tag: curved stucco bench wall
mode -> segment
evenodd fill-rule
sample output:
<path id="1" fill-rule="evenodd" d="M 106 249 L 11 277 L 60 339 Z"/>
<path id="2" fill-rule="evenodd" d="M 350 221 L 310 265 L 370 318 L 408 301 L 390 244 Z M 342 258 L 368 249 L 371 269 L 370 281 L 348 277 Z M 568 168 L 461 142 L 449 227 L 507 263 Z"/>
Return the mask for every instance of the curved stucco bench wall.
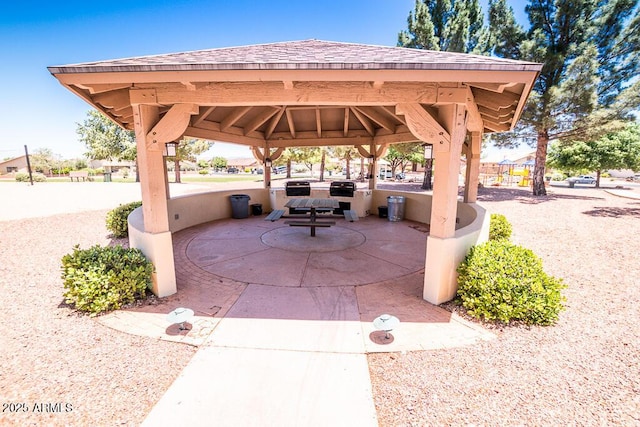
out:
<path id="1" fill-rule="evenodd" d="M 130 247 L 139 249 L 153 262 L 154 268 L 152 292 L 160 298 L 174 294 L 177 290 L 173 252 L 172 233 L 203 223 L 231 217 L 232 211 L 229 196 L 233 194 L 245 194 L 250 196 L 249 204 L 258 203 L 268 207 L 269 199 L 268 189 L 246 189 L 244 190 L 231 190 L 189 194 L 167 200 L 169 219 L 169 227 L 170 231 L 158 233 L 149 233 L 144 230 L 143 208 L 138 208 L 131 212 L 128 218 L 129 241 Z"/>
<path id="2" fill-rule="evenodd" d="M 472 246 L 488 241 L 490 216 L 479 204 L 457 201 L 456 230 L 453 237 L 443 239 L 429 235 L 427 241 L 423 298 L 434 304 L 439 304 L 453 299 L 457 291 L 457 276 L 456 269 L 463 260 Z M 430 224 L 431 218 L 432 196 L 427 194 L 402 192 L 387 190 L 374 190 L 372 209 L 377 212 L 377 206 L 386 206 L 388 196 L 394 196 L 401 195 L 405 197 L 405 219 Z"/>
<path id="3" fill-rule="evenodd" d="M 175 273 L 171 233 L 204 223 L 232 217 L 231 203 L 228 197 L 234 194 L 247 194 L 250 198 L 249 204 L 261 203 L 265 212 L 271 210 L 274 193 L 267 189 L 236 190 L 216 191 L 183 195 L 168 200 L 169 224 L 170 232 L 152 234 L 145 232 L 142 208 L 135 209 L 128 217 L 130 246 L 141 250 L 156 266 L 153 292 L 160 297 L 167 296 L 176 292 Z M 488 240 L 489 230 L 489 216 L 483 208 L 474 203 L 468 204 L 459 201 L 457 207 L 457 222 L 454 237 L 445 239 L 428 236 L 426 253 L 424 299 L 432 303 L 437 304 L 453 299 L 457 290 L 457 275 L 455 271 L 472 246 Z M 370 203 L 371 213 L 375 215 L 378 206 L 386 206 L 388 196 L 401 195 L 405 197 L 405 219 L 423 223 L 430 223 L 432 195 L 384 190 L 373 190 L 371 195 L 367 192 L 365 200 Z"/>
<path id="4" fill-rule="evenodd" d="M 248 195 L 250 197 L 249 204 L 261 204 L 264 211 L 270 210 L 269 189 L 251 189 L 233 190 L 215 191 L 182 195 L 168 200 L 169 228 L 172 232 L 176 232 L 200 224 L 216 220 L 228 218 L 232 217 L 232 210 L 229 196 L 236 194 Z"/>

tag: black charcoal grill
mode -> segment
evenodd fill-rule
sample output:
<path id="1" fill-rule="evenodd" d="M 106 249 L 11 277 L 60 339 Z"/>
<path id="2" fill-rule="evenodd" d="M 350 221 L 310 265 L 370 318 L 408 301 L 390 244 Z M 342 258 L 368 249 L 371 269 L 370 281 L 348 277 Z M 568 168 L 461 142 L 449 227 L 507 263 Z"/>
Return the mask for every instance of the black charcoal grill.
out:
<path id="1" fill-rule="evenodd" d="M 346 197 L 353 198 L 356 187 L 355 183 L 350 181 L 333 181 L 330 186 L 329 192 L 331 197 Z M 334 210 L 334 214 L 341 215 L 343 214 L 345 210 L 351 210 L 351 203 L 349 202 L 339 201 L 340 208 Z"/>
<path id="2" fill-rule="evenodd" d="M 310 185 L 309 181 L 288 181 L 285 185 L 286 195 L 290 197 L 310 196 Z"/>
<path id="3" fill-rule="evenodd" d="M 330 191 L 330 196 L 337 197 L 354 197 L 354 193 L 356 188 L 355 183 L 350 181 L 335 181 L 331 183 L 329 193 Z"/>

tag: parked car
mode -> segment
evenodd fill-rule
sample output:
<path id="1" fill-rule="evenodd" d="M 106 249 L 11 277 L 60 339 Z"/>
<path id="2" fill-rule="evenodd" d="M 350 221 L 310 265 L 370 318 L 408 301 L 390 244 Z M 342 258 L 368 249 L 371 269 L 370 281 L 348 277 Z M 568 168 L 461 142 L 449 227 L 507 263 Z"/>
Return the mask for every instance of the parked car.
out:
<path id="1" fill-rule="evenodd" d="M 581 176 L 567 178 L 567 181 L 579 184 L 595 184 L 596 182 L 596 178 L 590 175 L 579 175 Z"/>
<path id="2" fill-rule="evenodd" d="M 231 167 L 227 168 L 227 173 L 239 173 L 239 169 L 234 167 Z"/>

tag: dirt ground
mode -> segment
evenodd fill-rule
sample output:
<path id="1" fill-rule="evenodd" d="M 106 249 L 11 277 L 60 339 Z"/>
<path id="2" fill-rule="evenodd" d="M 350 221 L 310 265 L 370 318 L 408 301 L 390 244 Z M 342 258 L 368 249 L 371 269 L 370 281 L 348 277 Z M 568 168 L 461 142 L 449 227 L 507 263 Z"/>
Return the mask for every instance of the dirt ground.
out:
<path id="1" fill-rule="evenodd" d="M 491 212 L 503 213 L 513 225 L 513 241 L 534 250 L 542 258 L 547 272 L 566 281 L 567 308 L 556 327 L 496 327 L 497 340 L 450 350 L 368 355 L 376 406 L 381 426 L 469 425 L 640 425 L 640 200 L 618 197 L 600 189 L 551 187 L 547 197 L 533 197 L 527 189 L 481 188 L 479 202 Z M 137 187 L 129 184 L 95 185 L 46 183 L 30 189 L 20 184 L 0 183 L 0 200 L 4 201 L 0 221 L 0 320 L 4 327 L 0 339 L 0 377 L 1 425 L 138 425 L 196 352 L 194 347 L 133 336 L 108 329 L 87 316 L 79 316 L 63 302 L 59 260 L 77 244 L 83 247 L 112 242 L 103 223 L 107 209 L 138 198 Z M 180 191 L 199 191 L 185 185 Z"/>

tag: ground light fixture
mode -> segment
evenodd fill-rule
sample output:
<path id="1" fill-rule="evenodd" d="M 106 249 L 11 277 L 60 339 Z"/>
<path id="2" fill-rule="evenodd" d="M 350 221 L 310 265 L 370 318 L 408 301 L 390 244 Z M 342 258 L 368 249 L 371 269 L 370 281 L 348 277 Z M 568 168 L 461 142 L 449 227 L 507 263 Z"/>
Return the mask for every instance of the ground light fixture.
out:
<path id="1" fill-rule="evenodd" d="M 187 308 L 179 307 L 169 313 L 166 318 L 169 323 L 174 324 L 179 324 L 179 330 L 186 330 L 187 328 L 184 323 L 188 322 L 194 315 L 194 310 Z"/>
<path id="2" fill-rule="evenodd" d="M 399 325 L 400 321 L 398 318 L 389 314 L 382 314 L 373 321 L 374 328 L 379 331 L 384 331 L 385 333 L 384 339 L 388 340 L 392 338 L 389 333 Z"/>

